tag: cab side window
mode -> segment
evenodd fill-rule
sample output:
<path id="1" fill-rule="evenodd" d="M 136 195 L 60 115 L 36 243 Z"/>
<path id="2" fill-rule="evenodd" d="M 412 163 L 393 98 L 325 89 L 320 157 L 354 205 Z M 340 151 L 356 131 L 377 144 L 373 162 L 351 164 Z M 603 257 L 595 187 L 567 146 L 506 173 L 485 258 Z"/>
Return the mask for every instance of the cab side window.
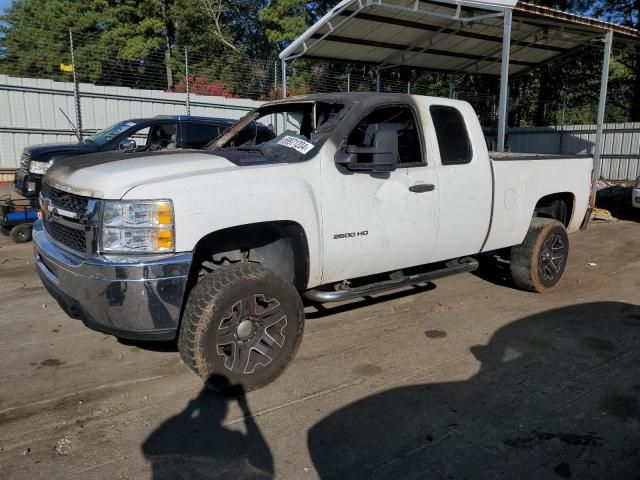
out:
<path id="1" fill-rule="evenodd" d="M 172 150 L 176 148 L 177 127 L 177 123 L 166 123 L 152 126 L 149 137 L 146 150 L 151 151 Z"/>
<path id="2" fill-rule="evenodd" d="M 445 106 L 431 106 L 430 111 L 438 143 L 442 165 L 458 165 L 470 163 L 473 157 L 473 151 L 464 119 L 462 115 L 456 108 Z"/>
<path id="3" fill-rule="evenodd" d="M 145 126 L 139 128 L 130 130 L 114 139 L 110 140 L 103 148 L 103 150 L 114 150 L 123 149 L 123 145 L 126 144 L 133 147 L 128 151 L 137 151 L 144 150 L 147 146 L 150 130 L 150 126 Z M 134 147 L 131 141 L 136 142 Z"/>
<path id="4" fill-rule="evenodd" d="M 146 127 L 133 133 L 128 136 L 128 138 L 133 138 L 137 145 L 136 149 L 143 149 L 146 147 L 149 137 L 150 127 Z"/>
<path id="5" fill-rule="evenodd" d="M 185 122 L 182 126 L 183 130 L 182 139 L 183 137 L 182 148 L 201 149 L 220 134 L 220 128 L 216 126 L 209 124 L 193 122 Z"/>
<path id="6" fill-rule="evenodd" d="M 348 136 L 347 144 L 351 146 L 364 147 L 374 147 L 374 139 L 377 132 L 387 130 L 395 131 L 398 136 L 399 157 L 398 164 L 404 166 L 419 165 L 424 164 L 420 139 L 417 124 L 412 109 L 408 106 L 398 105 L 378 108 L 366 116 Z M 367 159 L 361 159 L 363 163 Z"/>

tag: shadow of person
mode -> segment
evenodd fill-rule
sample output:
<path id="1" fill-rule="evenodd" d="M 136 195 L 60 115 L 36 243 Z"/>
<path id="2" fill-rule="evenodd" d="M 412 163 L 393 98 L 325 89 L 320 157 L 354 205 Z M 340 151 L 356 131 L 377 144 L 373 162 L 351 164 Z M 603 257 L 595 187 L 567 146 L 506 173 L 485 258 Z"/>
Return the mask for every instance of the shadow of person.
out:
<path id="1" fill-rule="evenodd" d="M 504 327 L 495 333 L 488 345 L 472 347 L 472 353 L 482 363 L 479 373 L 465 381 L 404 386 L 372 395 L 341 408 L 319 421 L 308 431 L 308 446 L 313 463 L 321 479 L 438 479 L 442 478 L 505 479 L 593 478 L 602 479 L 637 479 L 640 466 L 640 307 L 623 303 L 594 303 L 561 308 L 525 318 Z"/>
<path id="2" fill-rule="evenodd" d="M 233 396 L 226 396 L 215 392 L 205 387 L 195 399 L 191 400 L 183 411 L 165 421 L 146 439 L 141 448 L 145 458 L 151 462 L 152 480 L 209 479 L 272 479 L 274 471 L 271 452 L 261 432 L 253 419 L 243 391 L 236 389 Z M 245 434 L 222 426 L 231 401 L 237 402 L 244 416 Z M 225 382 L 224 377 L 211 380 L 215 383 Z"/>

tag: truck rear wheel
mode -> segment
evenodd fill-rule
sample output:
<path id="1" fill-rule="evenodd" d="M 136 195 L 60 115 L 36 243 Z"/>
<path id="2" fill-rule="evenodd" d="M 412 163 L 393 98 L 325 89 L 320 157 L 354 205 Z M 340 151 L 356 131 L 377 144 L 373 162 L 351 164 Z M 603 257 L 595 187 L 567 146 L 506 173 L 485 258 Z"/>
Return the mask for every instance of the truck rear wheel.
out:
<path id="1" fill-rule="evenodd" d="M 239 263 L 218 269 L 208 274 L 192 289 L 186 306 L 178 341 L 179 350 L 185 363 L 213 389 L 227 391 L 242 388 L 245 392 L 270 384 L 282 373 L 297 351 L 302 337 L 304 322 L 304 312 L 301 298 L 293 285 L 260 265 L 249 263 Z"/>
<path id="2" fill-rule="evenodd" d="M 563 224 L 555 220 L 543 218 L 533 218 L 524 242 L 520 245 L 512 247 L 510 270 L 513 281 L 520 288 L 531 291 L 542 292 L 553 287 L 560 281 L 565 269 L 569 252 L 569 241 L 566 229 Z"/>

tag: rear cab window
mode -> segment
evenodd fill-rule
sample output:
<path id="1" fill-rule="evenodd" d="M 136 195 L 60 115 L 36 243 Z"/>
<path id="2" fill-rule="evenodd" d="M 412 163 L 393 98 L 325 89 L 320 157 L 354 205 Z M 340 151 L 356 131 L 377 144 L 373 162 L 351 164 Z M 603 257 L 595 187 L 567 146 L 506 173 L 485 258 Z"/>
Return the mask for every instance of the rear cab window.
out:
<path id="1" fill-rule="evenodd" d="M 464 118 L 461 112 L 454 107 L 438 105 L 430 106 L 430 112 L 438 143 L 442 165 L 462 165 L 470 163 L 473 157 L 473 150 Z"/>

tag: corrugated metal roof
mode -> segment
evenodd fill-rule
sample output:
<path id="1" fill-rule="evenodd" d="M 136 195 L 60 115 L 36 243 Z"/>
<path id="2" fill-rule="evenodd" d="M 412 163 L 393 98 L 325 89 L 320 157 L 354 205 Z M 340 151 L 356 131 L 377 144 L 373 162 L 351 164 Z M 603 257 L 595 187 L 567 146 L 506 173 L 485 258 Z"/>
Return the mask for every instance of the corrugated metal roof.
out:
<path id="1" fill-rule="evenodd" d="M 637 41 L 640 36 L 640 31 L 636 29 L 629 27 L 584 16 L 573 14 L 550 8 L 519 1 L 517 4 L 514 11 L 515 16 L 526 17 L 536 19 L 548 18 L 557 21 L 561 21 L 563 25 L 572 25 L 576 26 L 581 25 L 604 32 L 611 31 L 626 38 Z"/>
<path id="2" fill-rule="evenodd" d="M 496 75 L 500 74 L 504 8 L 514 5 L 511 49 L 510 74 L 518 74 L 562 56 L 570 55 L 610 30 L 627 40 L 640 41 L 640 34 L 637 30 L 525 3 L 506 0 L 489 2 L 467 0 L 344 0 L 281 53 L 281 58 L 290 59 L 302 56 L 352 62 L 363 62 L 387 66 L 402 65 L 430 69 Z"/>

